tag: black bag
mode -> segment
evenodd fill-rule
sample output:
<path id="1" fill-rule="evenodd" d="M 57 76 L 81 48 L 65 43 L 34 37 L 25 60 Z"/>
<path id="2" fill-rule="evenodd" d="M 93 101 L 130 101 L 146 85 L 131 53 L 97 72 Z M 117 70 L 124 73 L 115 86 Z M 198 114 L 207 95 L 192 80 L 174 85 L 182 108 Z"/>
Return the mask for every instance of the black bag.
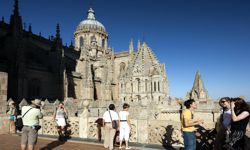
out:
<path id="1" fill-rule="evenodd" d="M 118 127 L 117 121 L 115 120 L 113 120 L 112 123 L 112 127 L 113 129 L 117 129 Z"/>
<path id="2" fill-rule="evenodd" d="M 25 112 L 25 114 L 21 117 L 17 117 L 16 122 L 16 128 L 20 131 L 21 131 L 23 127 L 23 123 L 22 119 L 27 113 L 28 112 L 33 108 L 30 108 L 29 110 Z"/>
<path id="3" fill-rule="evenodd" d="M 16 120 L 16 127 L 20 132 L 22 130 L 23 126 L 23 124 L 22 117 L 18 118 Z"/>
<path id="4" fill-rule="evenodd" d="M 34 129 L 38 131 L 40 128 L 41 130 L 41 126 L 40 125 L 36 125 L 35 124 Z"/>
<path id="5" fill-rule="evenodd" d="M 112 118 L 109 110 L 110 119 L 111 117 L 112 128 L 114 129 L 118 129 L 118 125 L 116 120 L 112 120 Z"/>

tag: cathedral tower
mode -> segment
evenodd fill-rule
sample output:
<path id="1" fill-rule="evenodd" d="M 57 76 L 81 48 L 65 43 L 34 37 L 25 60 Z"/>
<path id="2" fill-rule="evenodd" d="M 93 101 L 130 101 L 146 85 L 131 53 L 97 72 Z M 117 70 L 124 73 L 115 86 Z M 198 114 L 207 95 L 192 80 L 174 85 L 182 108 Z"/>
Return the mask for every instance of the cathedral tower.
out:
<path id="1" fill-rule="evenodd" d="M 103 49 L 107 49 L 107 46 L 108 34 L 105 29 L 104 25 L 95 19 L 95 14 L 93 9 L 91 8 L 89 8 L 87 18 L 86 20 L 81 21 L 76 30 L 74 34 L 75 42 L 75 46 L 76 50 L 79 50 L 80 48 L 90 46 L 91 44 L 95 44 Z M 103 51 L 101 51 L 98 53 L 103 53 Z"/>
<path id="2" fill-rule="evenodd" d="M 187 94 L 187 98 L 188 98 L 200 101 L 207 101 L 205 100 L 209 99 L 208 93 L 204 86 L 204 84 L 200 74 L 199 69 L 196 73 L 196 74 L 192 90 Z"/>

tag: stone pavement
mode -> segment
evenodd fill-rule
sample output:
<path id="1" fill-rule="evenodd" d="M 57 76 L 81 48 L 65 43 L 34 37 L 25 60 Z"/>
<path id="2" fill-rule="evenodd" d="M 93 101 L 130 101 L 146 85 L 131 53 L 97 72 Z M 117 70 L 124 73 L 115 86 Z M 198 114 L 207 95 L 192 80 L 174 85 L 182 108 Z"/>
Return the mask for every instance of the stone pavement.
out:
<path id="1" fill-rule="evenodd" d="M 55 137 L 42 137 L 40 136 L 37 144 L 35 150 L 81 150 L 108 150 L 104 148 L 102 143 L 98 143 L 93 141 L 83 140 L 73 139 L 66 142 L 62 142 L 58 141 Z M 2 134 L 4 135 L 0 135 L 1 142 L 0 143 L 0 150 L 20 150 L 20 135 L 16 134 L 11 135 L 9 134 Z M 146 147 L 141 145 L 137 145 L 133 144 L 131 150 L 157 150 L 162 149 L 161 147 L 155 148 Z M 115 150 L 119 150 L 119 148 L 115 146 Z M 125 150 L 125 148 L 122 149 Z"/>

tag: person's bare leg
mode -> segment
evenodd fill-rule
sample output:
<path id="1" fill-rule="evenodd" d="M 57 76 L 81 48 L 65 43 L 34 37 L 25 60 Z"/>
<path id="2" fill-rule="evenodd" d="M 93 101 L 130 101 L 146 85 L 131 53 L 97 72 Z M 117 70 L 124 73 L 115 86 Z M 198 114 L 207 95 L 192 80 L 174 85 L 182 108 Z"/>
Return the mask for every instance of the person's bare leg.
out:
<path id="1" fill-rule="evenodd" d="M 16 134 L 14 133 L 16 133 L 16 129 L 15 122 L 13 120 L 11 123 L 12 129 L 12 133 Z"/>
<path id="2" fill-rule="evenodd" d="M 26 145 L 21 144 L 21 150 L 25 150 L 26 149 Z"/>
<path id="3" fill-rule="evenodd" d="M 128 146 L 128 142 L 129 141 L 125 140 L 126 148 L 130 147 Z"/>
<path id="4" fill-rule="evenodd" d="M 61 132 L 64 137 L 65 134 L 65 127 L 63 126 L 61 126 Z"/>
<path id="5" fill-rule="evenodd" d="M 120 149 L 122 146 L 122 140 L 120 140 Z"/>
<path id="6" fill-rule="evenodd" d="M 34 145 L 28 145 L 28 150 L 34 150 Z"/>

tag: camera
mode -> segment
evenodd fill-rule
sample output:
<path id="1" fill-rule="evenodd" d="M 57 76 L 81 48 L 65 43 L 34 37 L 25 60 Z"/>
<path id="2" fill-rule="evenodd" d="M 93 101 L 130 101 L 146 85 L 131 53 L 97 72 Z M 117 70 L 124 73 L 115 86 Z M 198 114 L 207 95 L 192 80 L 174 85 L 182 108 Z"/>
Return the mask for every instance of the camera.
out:
<path id="1" fill-rule="evenodd" d="M 230 98 L 230 102 L 235 102 L 237 100 L 234 98 Z"/>
<path id="2" fill-rule="evenodd" d="M 31 127 L 33 128 L 31 129 L 34 129 L 38 131 L 41 127 L 40 125 L 35 125 Z"/>

